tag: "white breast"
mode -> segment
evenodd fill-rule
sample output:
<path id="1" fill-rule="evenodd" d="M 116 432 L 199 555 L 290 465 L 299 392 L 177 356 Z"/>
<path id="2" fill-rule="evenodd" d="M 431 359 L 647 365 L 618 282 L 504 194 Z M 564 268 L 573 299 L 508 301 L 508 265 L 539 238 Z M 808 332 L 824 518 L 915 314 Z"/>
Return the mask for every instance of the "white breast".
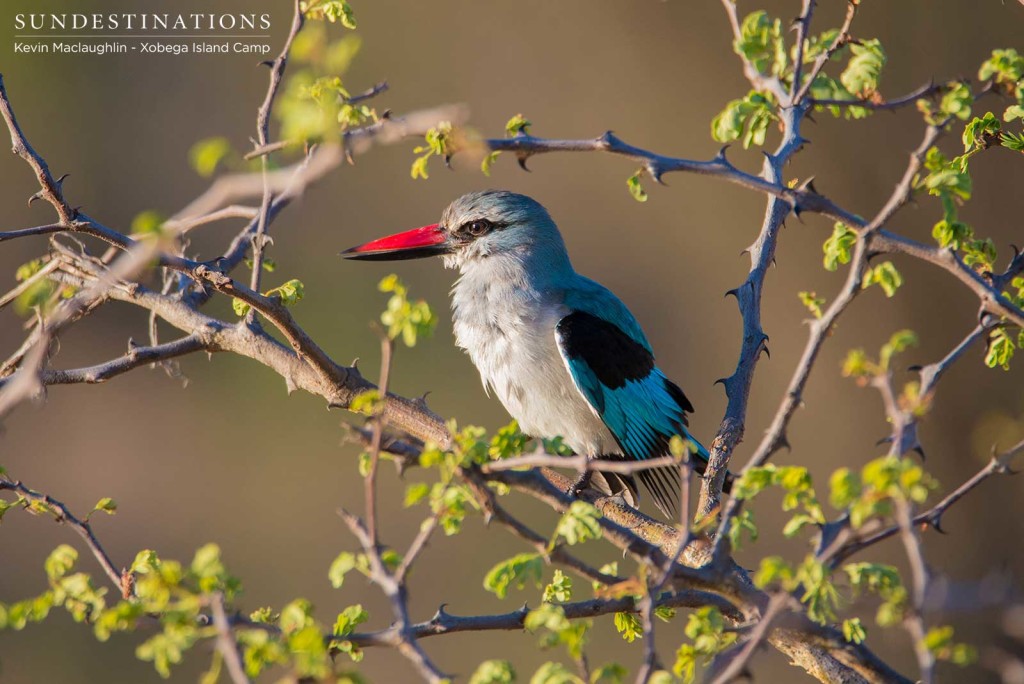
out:
<path id="1" fill-rule="evenodd" d="M 453 320 L 457 344 L 467 352 L 480 373 L 485 388 L 490 387 L 525 433 L 542 438 L 563 437 L 566 443 L 578 453 L 591 455 L 616 454 L 619 450 L 611 434 L 576 388 L 559 352 L 555 335 L 555 326 L 568 311 L 562 302 L 562 292 L 558 290 L 540 290 L 510 279 L 502 285 L 493 273 L 468 269 L 453 290 Z"/>

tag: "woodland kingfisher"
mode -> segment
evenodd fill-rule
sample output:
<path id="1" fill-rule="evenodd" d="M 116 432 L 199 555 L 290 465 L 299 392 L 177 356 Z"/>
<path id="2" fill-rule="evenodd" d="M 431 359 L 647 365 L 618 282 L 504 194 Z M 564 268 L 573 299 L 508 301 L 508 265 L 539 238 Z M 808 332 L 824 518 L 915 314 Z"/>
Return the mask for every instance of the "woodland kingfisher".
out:
<path id="1" fill-rule="evenodd" d="M 453 322 L 457 345 L 466 351 L 481 375 L 485 390 L 493 390 L 524 433 L 539 438 L 561 437 L 578 455 L 609 460 L 642 460 L 668 455 L 670 438 L 677 435 L 687 439 L 695 450 L 693 465 L 703 474 L 709 453 L 687 430 L 687 414 L 694 409 L 682 390 L 656 366 L 652 348 L 634 316 L 609 289 L 575 272 L 558 228 L 544 207 L 532 198 L 507 191 L 490 190 L 463 195 L 447 207 L 438 223 L 378 239 L 341 252 L 348 259 L 393 260 L 442 255 L 445 267 L 461 271 L 452 291 Z M 673 517 L 680 488 L 680 468 L 674 465 L 636 472 L 663 514 Z M 638 491 L 631 475 L 586 471 L 571 488 L 576 493 L 588 485 L 604 493 L 619 495 L 635 506 Z"/>

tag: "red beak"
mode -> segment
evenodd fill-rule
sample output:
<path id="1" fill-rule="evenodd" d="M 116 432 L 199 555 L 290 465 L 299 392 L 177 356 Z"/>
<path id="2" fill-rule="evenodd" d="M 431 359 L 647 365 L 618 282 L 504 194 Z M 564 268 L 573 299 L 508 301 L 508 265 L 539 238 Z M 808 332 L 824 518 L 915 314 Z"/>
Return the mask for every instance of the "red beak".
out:
<path id="1" fill-rule="evenodd" d="M 344 250 L 341 255 L 347 259 L 370 260 L 398 260 L 420 258 L 444 254 L 450 251 L 445 232 L 437 223 L 395 234 Z"/>

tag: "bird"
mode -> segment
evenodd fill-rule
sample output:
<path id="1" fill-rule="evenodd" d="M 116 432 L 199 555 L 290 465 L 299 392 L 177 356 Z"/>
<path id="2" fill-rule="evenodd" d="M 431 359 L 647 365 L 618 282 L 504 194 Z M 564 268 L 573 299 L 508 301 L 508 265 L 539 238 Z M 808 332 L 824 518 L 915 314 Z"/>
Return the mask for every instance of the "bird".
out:
<path id="1" fill-rule="evenodd" d="M 525 195 L 503 190 L 489 190 L 462 195 L 445 209 L 438 223 L 391 235 L 344 250 L 340 255 L 353 260 L 394 260 L 441 256 L 445 267 L 460 272 L 451 292 L 452 320 L 457 345 L 466 351 L 480 374 L 485 390 L 493 392 L 526 435 L 546 439 L 558 437 L 579 456 L 615 461 L 641 461 L 668 455 L 670 440 L 677 435 L 689 441 L 694 469 L 703 474 L 709 457 L 707 449 L 689 433 L 687 415 L 695 410 L 683 391 L 658 368 L 651 345 L 633 314 L 613 292 L 575 271 L 557 225 L 542 204 Z M 674 518 L 680 491 L 680 468 L 675 464 L 635 472 L 664 516 Z M 574 495 L 589 487 L 607 495 L 617 495 L 636 507 L 639 491 L 632 474 L 602 472 L 587 468 L 568 490 Z"/>

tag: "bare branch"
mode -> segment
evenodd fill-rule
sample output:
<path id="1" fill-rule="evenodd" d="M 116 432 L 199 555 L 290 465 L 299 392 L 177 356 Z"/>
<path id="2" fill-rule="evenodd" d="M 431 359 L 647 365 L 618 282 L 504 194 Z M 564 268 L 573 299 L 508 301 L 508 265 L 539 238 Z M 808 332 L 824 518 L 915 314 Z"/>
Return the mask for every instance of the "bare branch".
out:
<path id="1" fill-rule="evenodd" d="M 815 107 L 858 107 L 875 111 L 893 110 L 914 104 L 919 100 L 941 93 L 947 86 L 930 82 L 901 97 L 890 100 L 865 100 L 861 99 L 849 100 L 821 99 L 810 99 L 809 103 Z"/>

